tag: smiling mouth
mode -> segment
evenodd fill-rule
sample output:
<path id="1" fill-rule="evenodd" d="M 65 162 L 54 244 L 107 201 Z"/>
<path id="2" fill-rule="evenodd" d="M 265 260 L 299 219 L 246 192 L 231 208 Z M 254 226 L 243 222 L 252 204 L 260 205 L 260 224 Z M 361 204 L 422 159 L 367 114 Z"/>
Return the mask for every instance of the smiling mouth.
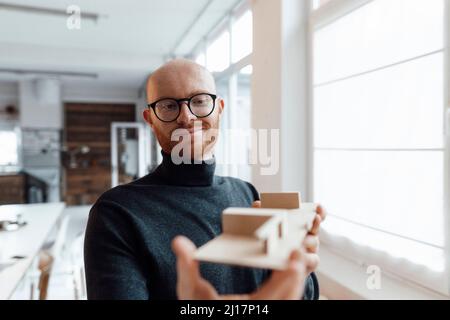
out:
<path id="1" fill-rule="evenodd" d="M 173 131 L 172 133 L 172 137 L 177 137 L 190 135 L 194 135 L 194 134 L 208 129 L 203 128 L 199 127 L 201 128 L 191 127 L 193 128 L 179 128 Z"/>
<path id="2" fill-rule="evenodd" d="M 190 134 L 191 132 L 191 134 L 199 131 L 203 131 L 205 129 L 203 128 L 198 128 L 192 127 L 194 128 L 184 129 L 187 130 Z"/>

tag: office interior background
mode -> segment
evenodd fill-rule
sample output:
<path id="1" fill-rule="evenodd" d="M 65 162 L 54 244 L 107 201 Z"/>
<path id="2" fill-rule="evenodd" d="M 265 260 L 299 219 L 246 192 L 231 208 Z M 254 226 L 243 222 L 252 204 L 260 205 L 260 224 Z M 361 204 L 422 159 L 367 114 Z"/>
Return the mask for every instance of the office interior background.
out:
<path id="1" fill-rule="evenodd" d="M 266 164 L 248 164 L 253 146 L 251 140 L 229 135 L 219 139 L 215 156 L 224 163 L 217 167 L 217 174 L 237 177 L 252 182 L 259 191 L 301 191 L 303 201 L 322 203 L 329 214 L 321 229 L 320 265 L 317 271 L 322 299 L 449 299 L 450 290 L 450 52 L 450 0 L 134 0 L 122 1 L 0 0 L 0 221 L 16 221 L 0 230 L 0 299 L 86 299 L 83 259 L 83 240 L 89 209 L 101 193 L 119 184 L 127 183 L 150 172 L 161 160 L 160 149 L 149 127 L 142 119 L 142 111 L 146 108 L 145 81 L 147 76 L 166 61 L 178 57 L 192 59 L 212 72 L 216 80 L 218 94 L 225 99 L 226 106 L 221 129 L 280 129 L 280 168 L 274 175 L 263 175 L 260 170 Z"/>

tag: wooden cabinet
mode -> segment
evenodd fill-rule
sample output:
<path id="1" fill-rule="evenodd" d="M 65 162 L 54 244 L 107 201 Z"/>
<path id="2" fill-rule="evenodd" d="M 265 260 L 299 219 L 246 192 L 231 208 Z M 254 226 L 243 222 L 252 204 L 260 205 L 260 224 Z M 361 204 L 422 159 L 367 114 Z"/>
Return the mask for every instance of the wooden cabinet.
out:
<path id="1" fill-rule="evenodd" d="M 75 159 L 76 168 L 70 165 L 70 160 L 67 153 L 63 160 L 65 169 L 63 178 L 65 202 L 70 205 L 92 204 L 105 191 L 111 188 L 111 162 L 110 155 L 111 151 L 110 138 L 110 130 L 112 122 L 134 122 L 136 117 L 134 104 L 103 104 L 81 103 L 67 103 L 65 106 L 65 115 L 64 140 L 65 145 L 68 149 L 69 153 L 83 146 L 89 147 L 89 152 L 85 154 L 76 154 Z"/>
<path id="2" fill-rule="evenodd" d="M 39 179 L 24 172 L 18 172 L 16 173 L 4 173 L 0 174 L 0 204 L 20 204 L 42 202 L 47 202 L 47 184 Z"/>

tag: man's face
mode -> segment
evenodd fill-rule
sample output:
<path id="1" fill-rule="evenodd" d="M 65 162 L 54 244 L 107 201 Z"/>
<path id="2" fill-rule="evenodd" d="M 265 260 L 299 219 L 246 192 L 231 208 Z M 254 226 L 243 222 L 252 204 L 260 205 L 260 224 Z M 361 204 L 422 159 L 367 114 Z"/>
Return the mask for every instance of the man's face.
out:
<path id="1" fill-rule="evenodd" d="M 198 118 L 190 112 L 186 102 L 180 103 L 180 113 L 177 119 L 172 122 L 164 122 L 158 119 L 152 109 L 146 109 L 143 114 L 144 118 L 151 126 L 164 152 L 170 154 L 175 146 L 183 139 L 183 142 L 190 141 L 191 155 L 191 159 L 196 155 L 207 156 L 211 154 L 218 137 L 214 134 L 215 138 L 211 139 L 210 132 L 218 132 L 221 114 L 224 107 L 223 99 L 217 98 L 213 112 L 208 117 L 202 118 Z M 149 104 L 161 99 L 170 98 L 178 99 L 189 98 L 199 93 L 205 93 L 216 94 L 216 90 L 213 77 L 202 67 L 192 62 L 184 60 L 174 60 L 165 65 L 153 73 L 149 79 L 147 85 L 147 99 Z M 177 138 L 177 141 L 172 141 L 172 135 L 176 129 L 178 134 L 182 128 L 184 132 L 189 131 L 190 135 Z M 202 128 L 201 134 L 194 132 L 194 123 L 196 128 Z"/>

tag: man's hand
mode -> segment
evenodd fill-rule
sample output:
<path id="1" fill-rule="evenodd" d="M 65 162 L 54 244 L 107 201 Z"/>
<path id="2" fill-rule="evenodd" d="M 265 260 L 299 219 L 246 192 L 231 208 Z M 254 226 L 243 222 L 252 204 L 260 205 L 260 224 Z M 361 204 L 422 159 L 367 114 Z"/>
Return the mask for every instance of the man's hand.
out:
<path id="1" fill-rule="evenodd" d="M 322 206 L 318 205 L 316 211 L 316 215 L 311 229 L 305 238 L 303 242 L 303 246 L 305 247 L 307 254 L 306 254 L 308 258 L 307 269 L 308 274 L 316 270 L 320 260 L 318 253 L 320 243 L 319 238 L 320 225 L 326 217 L 326 212 Z"/>
<path id="2" fill-rule="evenodd" d="M 321 222 L 325 220 L 326 216 L 326 212 L 321 205 L 318 205 L 316 211 L 316 215 L 311 229 L 305 238 L 302 244 L 306 251 L 305 257 L 306 261 L 305 261 L 307 269 L 308 274 L 316 270 L 320 260 L 318 255 L 319 245 L 319 236 L 320 226 Z M 252 205 L 253 208 L 261 208 L 261 201 L 254 201 Z"/>
<path id="3" fill-rule="evenodd" d="M 303 293 L 305 280 L 308 274 L 312 272 L 317 268 L 319 261 L 318 251 L 319 247 L 319 238 L 318 236 L 321 222 L 326 218 L 326 211 L 319 205 L 316 210 L 317 215 L 314 220 L 312 229 L 308 233 L 303 242 L 300 250 L 296 250 L 292 252 L 289 258 L 288 267 L 282 271 L 273 271 L 270 278 L 257 290 L 253 293 L 244 295 L 219 295 L 213 286 L 201 276 L 199 268 L 199 262 L 194 259 L 195 245 L 187 238 L 180 236 L 175 238 L 172 243 L 172 248 L 177 258 L 177 294 L 179 299 L 187 300 L 192 299 L 206 300 L 213 299 L 244 300 L 248 299 L 253 300 L 281 300 L 286 299 L 299 300 Z M 253 208 L 261 208 L 261 201 L 255 201 L 252 205 Z"/>
<path id="4" fill-rule="evenodd" d="M 307 276 L 306 253 L 302 250 L 293 251 L 290 255 L 287 268 L 282 271 L 273 271 L 269 279 L 257 290 L 253 293 L 244 295 L 219 295 L 212 285 L 200 275 L 199 262 L 194 259 L 195 245 L 188 239 L 179 235 L 172 241 L 172 248 L 177 258 L 177 295 L 180 300 L 209 300 L 213 299 L 242 300 L 296 300 L 300 299 L 303 293 L 305 280 Z"/>

